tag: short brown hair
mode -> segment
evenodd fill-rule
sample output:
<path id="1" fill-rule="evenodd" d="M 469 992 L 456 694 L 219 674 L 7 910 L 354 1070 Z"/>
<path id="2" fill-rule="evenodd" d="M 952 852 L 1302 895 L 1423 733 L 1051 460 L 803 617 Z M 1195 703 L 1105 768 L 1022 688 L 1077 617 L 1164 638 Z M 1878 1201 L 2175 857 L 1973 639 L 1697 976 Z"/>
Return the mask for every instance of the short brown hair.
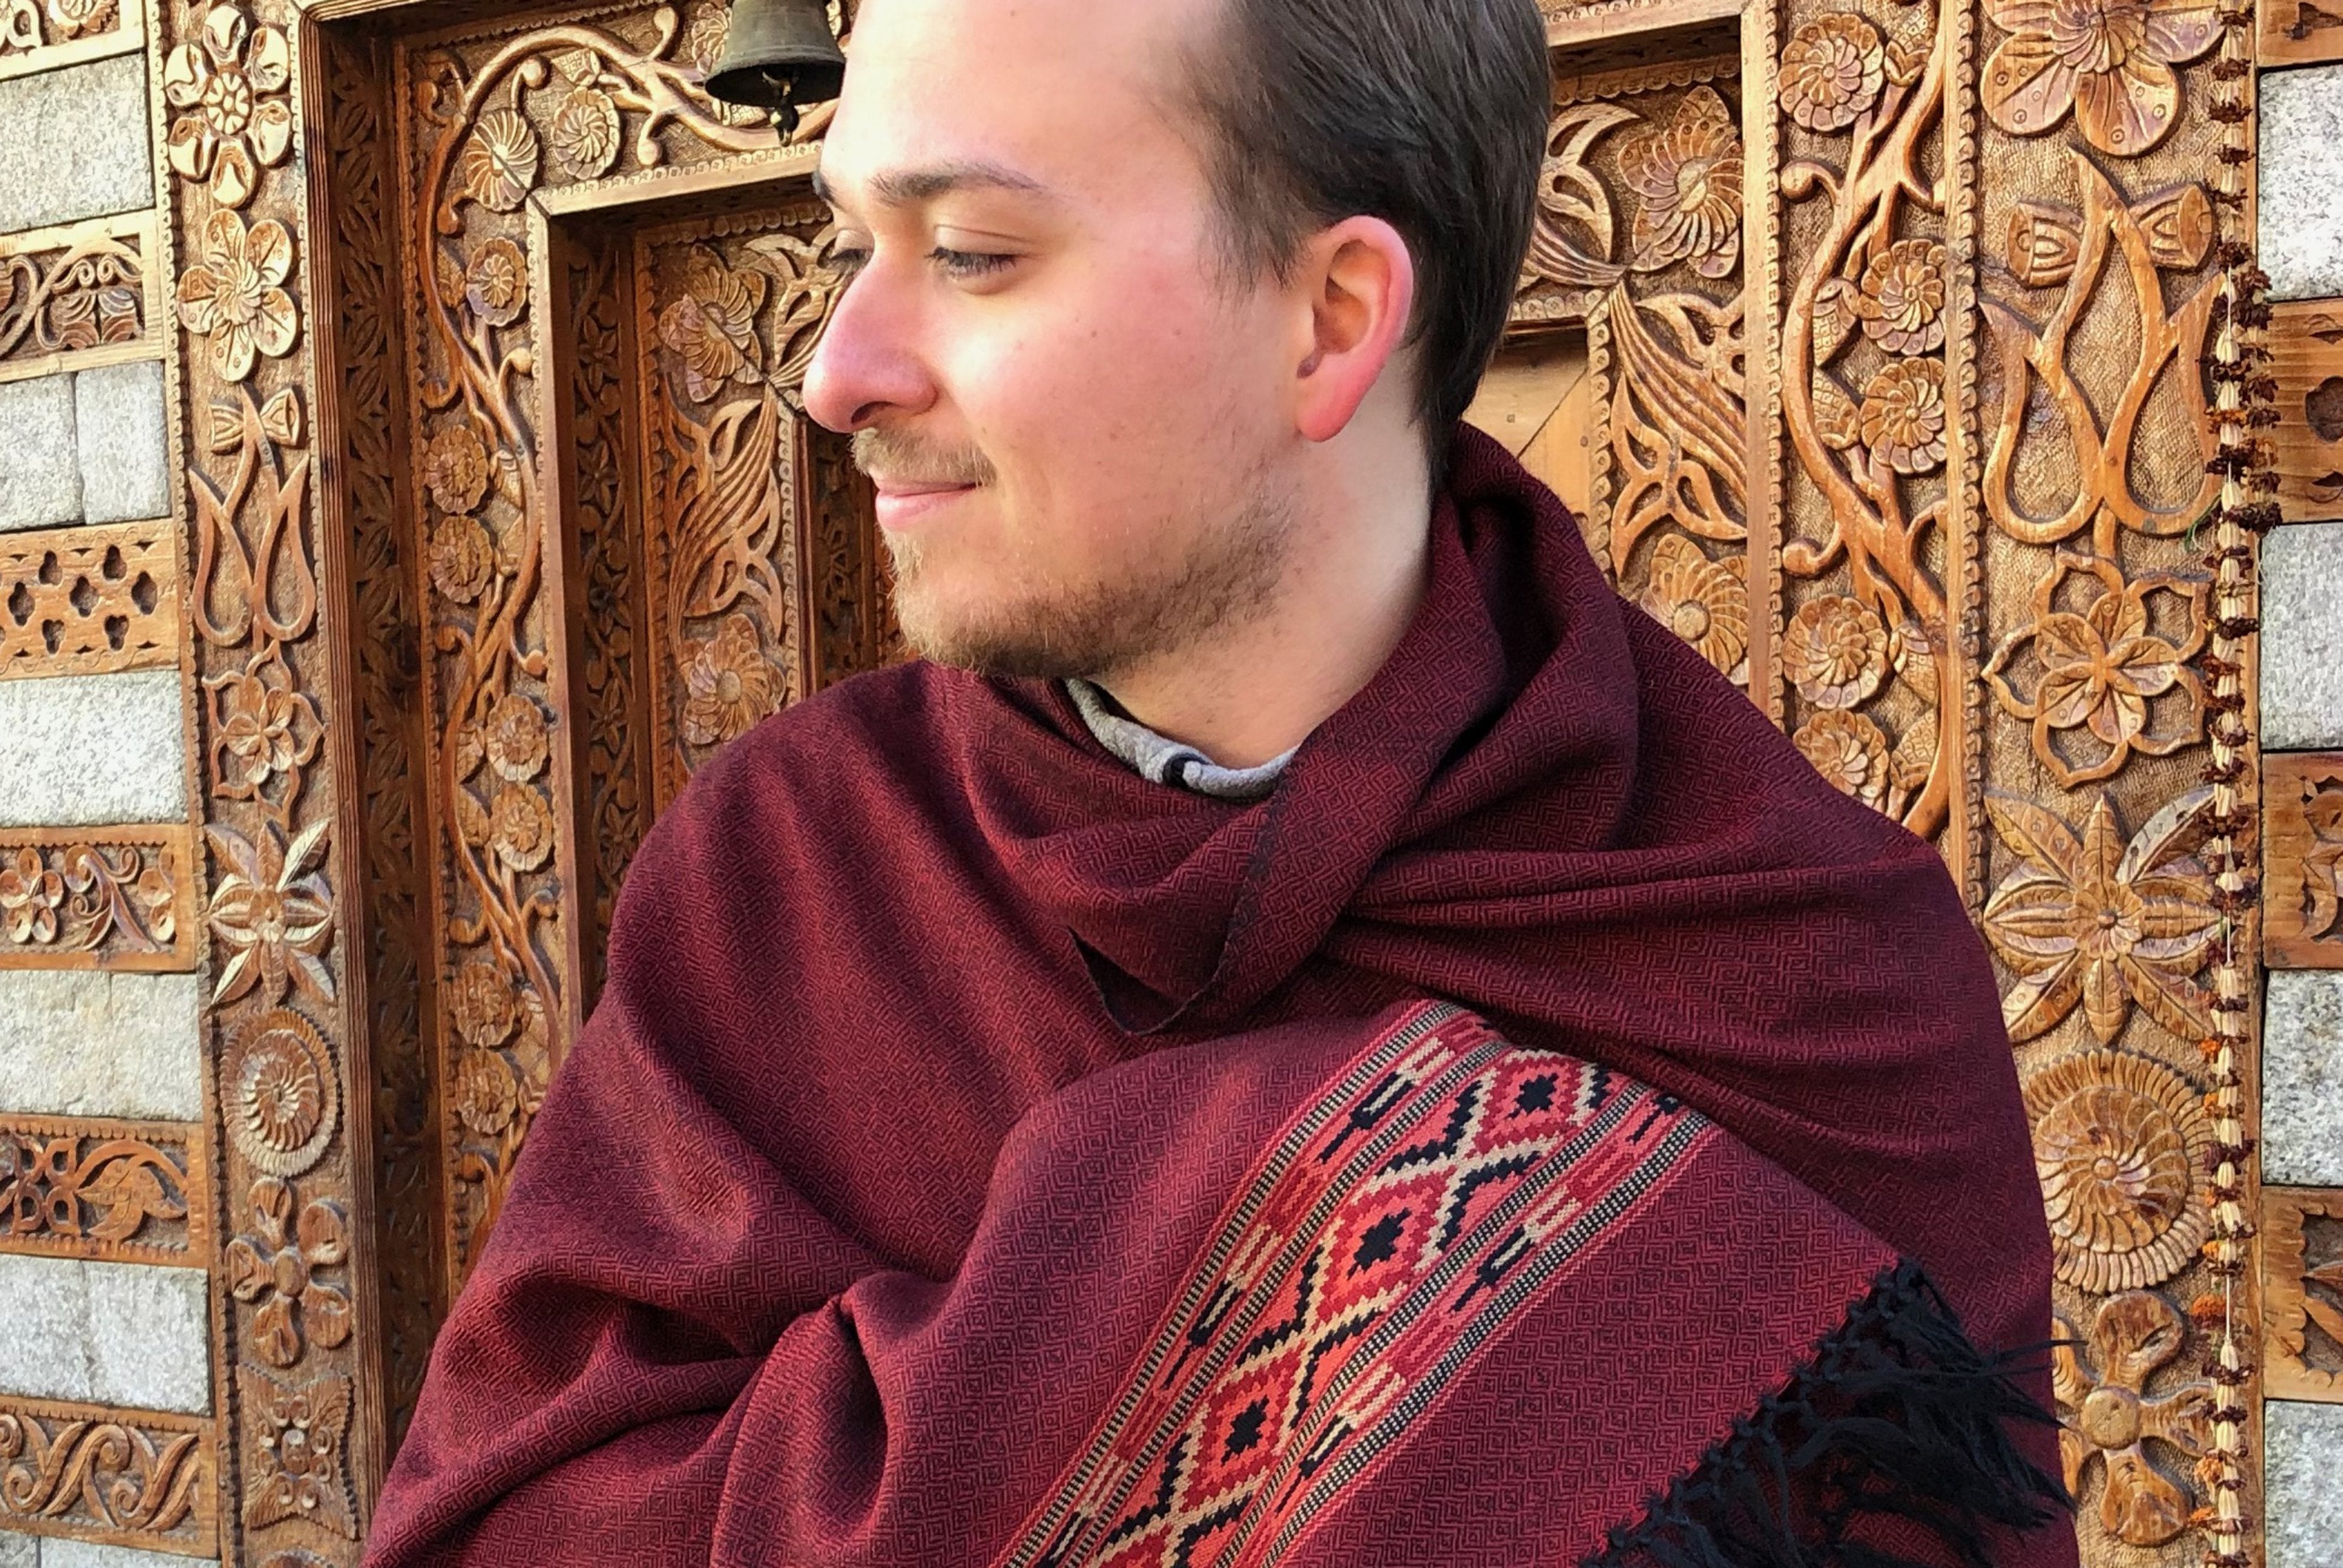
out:
<path id="1" fill-rule="evenodd" d="M 1227 259 L 1242 276 L 1288 275 L 1311 233 L 1353 215 L 1383 218 L 1407 241 L 1419 282 L 1408 341 L 1418 347 L 1416 401 L 1437 463 L 1453 424 L 1469 405 L 1504 327 L 1528 245 L 1552 107 L 1544 20 L 1534 0 L 1222 0 L 1225 8 L 1210 45 L 1192 52 L 1186 85 L 1210 136 L 1205 159 L 1226 232 Z"/>

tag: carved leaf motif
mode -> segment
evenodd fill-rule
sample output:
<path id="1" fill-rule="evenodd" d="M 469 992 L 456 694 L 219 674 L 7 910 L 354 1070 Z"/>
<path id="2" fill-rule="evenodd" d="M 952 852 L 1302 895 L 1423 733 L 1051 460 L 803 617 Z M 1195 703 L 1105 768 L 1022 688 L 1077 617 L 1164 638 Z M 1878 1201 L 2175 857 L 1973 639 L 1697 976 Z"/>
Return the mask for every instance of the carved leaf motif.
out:
<path id="1" fill-rule="evenodd" d="M 185 1211 L 168 1199 L 154 1171 L 142 1162 L 123 1159 L 109 1165 L 101 1175 L 82 1186 L 82 1195 L 103 1213 L 89 1232 L 96 1240 L 116 1242 L 128 1240 L 151 1218 L 169 1218 Z"/>

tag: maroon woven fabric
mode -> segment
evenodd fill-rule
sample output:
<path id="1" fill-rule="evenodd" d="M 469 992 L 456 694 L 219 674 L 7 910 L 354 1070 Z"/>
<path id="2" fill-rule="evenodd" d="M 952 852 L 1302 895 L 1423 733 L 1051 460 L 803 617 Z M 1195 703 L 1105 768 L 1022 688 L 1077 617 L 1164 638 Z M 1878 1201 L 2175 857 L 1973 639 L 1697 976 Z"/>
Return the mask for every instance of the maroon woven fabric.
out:
<path id="1" fill-rule="evenodd" d="M 1587 1058 L 1680 1098 L 1886 1249 L 1923 1262 L 1987 1348 L 2047 1339 L 2050 1251 L 1989 964 L 1933 850 L 1825 785 L 1736 689 L 1611 591 L 1559 503 L 1491 442 L 1467 430 L 1435 518 L 1428 599 L 1387 668 L 1307 741 L 1268 800 L 1239 806 L 1145 782 L 1096 745 L 1059 691 L 916 665 L 856 679 L 780 715 L 721 754 L 664 817 L 628 873 L 600 1006 L 554 1083 L 486 1254 L 443 1333 L 420 1409 L 376 1515 L 369 1563 L 949 1563 L 989 1562 L 1055 1482 L 1194 1260 L 1163 1239 L 1201 1234 L 1276 1130 L 1388 1007 L 1429 995 L 1470 1006 L 1523 1047 Z M 1655 1246 L 1611 1284 L 1648 1309 L 1613 1314 L 1639 1353 L 1536 1382 L 1554 1418 L 1599 1397 L 1655 1420 L 1735 1352 L 1667 1308 L 1685 1289 Z M 1549 1414 L 1493 1389 L 1483 1412 L 1450 1402 L 1459 1432 Z M 1729 1284 L 1760 1312 L 1796 1270 Z M 2063 1529 L 2028 1549 L 2045 1568 L 2075 1560 Z M 1712 1242 L 1691 1223 L 1676 1252 L 1688 1269 Z"/>

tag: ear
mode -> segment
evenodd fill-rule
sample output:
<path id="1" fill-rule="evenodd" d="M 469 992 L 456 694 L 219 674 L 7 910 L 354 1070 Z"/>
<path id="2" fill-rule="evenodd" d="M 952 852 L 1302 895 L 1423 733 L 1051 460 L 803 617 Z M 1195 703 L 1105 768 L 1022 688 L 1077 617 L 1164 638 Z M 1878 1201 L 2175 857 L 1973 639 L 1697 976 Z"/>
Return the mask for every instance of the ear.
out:
<path id="1" fill-rule="evenodd" d="M 1376 217 L 1354 216 L 1324 229 L 1310 243 L 1296 276 L 1296 286 L 1305 291 L 1310 313 L 1308 347 L 1295 369 L 1295 428 L 1308 440 L 1324 442 L 1342 433 L 1400 350 L 1411 319 L 1415 283 L 1414 265 L 1404 240 L 1391 224 Z"/>

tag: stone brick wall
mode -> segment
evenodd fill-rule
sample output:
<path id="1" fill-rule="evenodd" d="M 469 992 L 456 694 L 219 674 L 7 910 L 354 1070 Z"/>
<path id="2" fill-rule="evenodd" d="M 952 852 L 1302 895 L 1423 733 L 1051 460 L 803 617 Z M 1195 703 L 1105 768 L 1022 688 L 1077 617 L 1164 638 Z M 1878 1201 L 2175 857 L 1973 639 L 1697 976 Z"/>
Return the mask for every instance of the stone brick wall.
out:
<path id="1" fill-rule="evenodd" d="M 2268 537 L 2264 548 L 2260 699 L 2261 732 L 2268 754 L 2343 751 L 2343 506 L 2318 447 L 2343 431 L 2322 428 L 2328 399 L 2343 405 L 2343 363 L 2328 354 L 2325 363 L 2282 393 L 2280 447 L 2309 459 L 2289 465 L 2286 524 Z M 2331 347 L 2322 317 L 2343 322 L 2343 63 L 2266 70 L 2261 78 L 2258 240 L 2276 300 L 2285 302 L 2273 335 L 2281 348 Z M 2343 968 L 2283 968 L 2273 951 L 2266 997 L 2262 1121 L 2263 1179 L 2270 1188 L 2343 1189 Z M 2264 1406 L 2268 1568 L 2337 1568 L 2343 1563 L 2343 1405 L 2274 1398 Z M 2299 873 L 2272 859 L 2265 896 L 2272 909 L 2302 897 Z M 2331 55 L 2331 29 L 2314 37 Z M 2311 962 L 2338 963 L 2335 954 L 2314 953 Z"/>
<path id="2" fill-rule="evenodd" d="M 184 881 L 195 869 L 159 851 L 123 849 L 124 835 L 185 846 L 190 819 L 190 681 L 183 663 L 165 310 L 157 277 L 158 171 L 145 6 L 120 0 L 96 7 L 48 6 L 36 17 L 32 48 L 0 47 L 0 1300 L 7 1322 L 0 1348 L 0 1568 L 186 1568 L 189 1551 L 216 1553 L 215 1535 L 97 1499 L 20 1493 L 19 1476 L 110 1428 L 141 1440 L 204 1430 L 215 1413 L 206 1238 L 172 1176 L 190 1172 L 205 1112 L 195 948 L 176 904 L 139 903 L 145 873 Z M 104 1156 L 128 1136 L 145 1150 L 180 1150 L 180 1166 Z M 109 913 L 115 897 L 143 911 L 143 944 Z M 95 1455 L 99 1478 L 138 1471 Z M 191 1490 L 199 1496 L 218 1480 L 205 1469 Z"/>

